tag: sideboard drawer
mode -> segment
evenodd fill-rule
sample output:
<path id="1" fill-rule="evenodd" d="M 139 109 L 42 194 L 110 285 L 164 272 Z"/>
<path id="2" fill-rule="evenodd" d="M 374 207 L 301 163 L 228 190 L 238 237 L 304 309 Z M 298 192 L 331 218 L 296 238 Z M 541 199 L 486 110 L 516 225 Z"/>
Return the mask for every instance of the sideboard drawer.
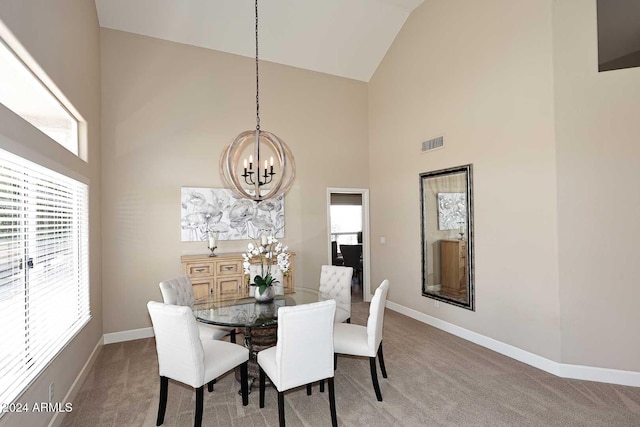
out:
<path id="1" fill-rule="evenodd" d="M 243 271 L 242 260 L 225 260 L 216 262 L 216 269 L 215 276 L 234 275 L 242 275 Z"/>
<path id="2" fill-rule="evenodd" d="M 188 263 L 185 267 L 186 274 L 190 277 L 199 277 L 210 276 L 214 275 L 213 263 Z"/>

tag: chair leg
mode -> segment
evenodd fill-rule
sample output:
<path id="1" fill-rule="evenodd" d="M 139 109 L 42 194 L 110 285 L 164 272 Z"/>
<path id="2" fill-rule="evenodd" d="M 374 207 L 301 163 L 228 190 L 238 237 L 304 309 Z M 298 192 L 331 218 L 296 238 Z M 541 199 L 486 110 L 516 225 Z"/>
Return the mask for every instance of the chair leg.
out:
<path id="1" fill-rule="evenodd" d="M 383 378 L 387 378 L 387 374 L 384 362 L 382 346 L 382 342 L 381 342 L 377 353 L 381 371 L 382 373 Z"/>
<path id="2" fill-rule="evenodd" d="M 168 393 L 168 378 L 161 375 L 160 380 L 160 394 L 158 411 L 157 420 L 156 426 L 159 426 L 163 424 L 166 410 L 167 399 Z"/>
<path id="3" fill-rule="evenodd" d="M 284 392 L 278 391 L 278 404 L 279 422 L 279 426 L 281 427 L 285 427 L 285 423 L 284 402 Z"/>
<path id="4" fill-rule="evenodd" d="M 195 414 L 194 427 L 201 427 L 202 423 L 203 409 L 204 385 L 196 389 L 196 405 Z"/>
<path id="5" fill-rule="evenodd" d="M 332 425 L 333 427 L 337 427 L 337 421 L 336 406 L 335 399 L 334 382 L 334 378 L 332 377 L 328 379 L 329 395 L 330 410 L 331 414 Z"/>
<path id="6" fill-rule="evenodd" d="M 334 353 L 334 371 L 337 370 L 337 355 L 338 354 Z"/>
<path id="7" fill-rule="evenodd" d="M 307 395 L 311 395 L 312 393 L 312 383 L 310 383 L 306 385 Z"/>
<path id="8" fill-rule="evenodd" d="M 208 392 L 213 392 L 214 390 L 215 379 L 211 381 L 207 384 L 208 388 Z"/>
<path id="9" fill-rule="evenodd" d="M 351 318 L 348 318 L 346 321 L 346 323 L 350 324 L 351 322 Z"/>
<path id="10" fill-rule="evenodd" d="M 241 365 L 241 389 L 243 407 L 248 405 L 248 360 Z"/>
<path id="11" fill-rule="evenodd" d="M 319 384 L 319 388 L 320 392 L 322 392 L 323 393 L 325 388 L 324 379 L 322 380 L 320 380 Z"/>
<path id="12" fill-rule="evenodd" d="M 377 377 L 376 364 L 375 357 L 370 357 L 370 364 L 372 380 L 375 393 L 378 401 L 382 401 L 383 400 L 381 394 L 379 386 Z"/>
<path id="13" fill-rule="evenodd" d="M 264 409 L 265 403 L 264 404 L 265 399 L 265 374 L 261 367 L 259 369 L 259 407 Z"/>
<path id="14" fill-rule="evenodd" d="M 234 328 L 230 333 L 230 342 L 232 343 L 236 343 L 236 331 Z"/>

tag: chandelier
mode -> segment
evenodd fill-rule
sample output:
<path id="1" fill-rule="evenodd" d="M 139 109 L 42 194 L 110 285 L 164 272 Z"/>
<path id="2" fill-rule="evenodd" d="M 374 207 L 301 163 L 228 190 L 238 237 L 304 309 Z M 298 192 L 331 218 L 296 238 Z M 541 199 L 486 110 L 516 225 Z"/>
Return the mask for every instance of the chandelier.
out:
<path id="1" fill-rule="evenodd" d="M 220 174 L 225 185 L 239 197 L 253 200 L 257 202 L 278 197 L 288 191 L 292 184 L 295 177 L 295 160 L 289 148 L 285 142 L 272 133 L 260 129 L 258 37 L 258 0 L 255 0 L 255 32 L 256 100 L 256 130 L 248 130 L 241 133 L 223 150 L 219 165 Z"/>

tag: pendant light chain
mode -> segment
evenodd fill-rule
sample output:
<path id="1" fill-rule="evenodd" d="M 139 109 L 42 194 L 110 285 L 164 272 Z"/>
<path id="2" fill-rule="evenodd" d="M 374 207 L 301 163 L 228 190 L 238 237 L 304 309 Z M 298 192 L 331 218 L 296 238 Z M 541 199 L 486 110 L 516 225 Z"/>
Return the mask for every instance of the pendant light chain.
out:
<path id="1" fill-rule="evenodd" d="M 259 99 L 259 72 L 258 49 L 258 0 L 255 0 L 255 35 L 256 55 L 255 59 L 256 67 L 256 130 L 260 132 Z"/>
<path id="2" fill-rule="evenodd" d="M 255 34 L 256 106 L 256 125 L 255 130 L 245 131 L 239 134 L 224 150 L 220 158 L 219 165 L 220 176 L 224 184 L 238 197 L 252 200 L 256 202 L 280 197 L 290 189 L 294 181 L 296 173 L 296 168 L 294 156 L 285 142 L 272 133 L 260 130 L 259 79 L 259 68 L 258 29 L 259 25 L 258 10 L 258 0 L 255 0 Z M 268 160 L 261 158 L 261 150 L 270 156 Z M 241 158 L 248 154 L 248 158 Z M 263 166 L 260 161 L 264 161 Z"/>

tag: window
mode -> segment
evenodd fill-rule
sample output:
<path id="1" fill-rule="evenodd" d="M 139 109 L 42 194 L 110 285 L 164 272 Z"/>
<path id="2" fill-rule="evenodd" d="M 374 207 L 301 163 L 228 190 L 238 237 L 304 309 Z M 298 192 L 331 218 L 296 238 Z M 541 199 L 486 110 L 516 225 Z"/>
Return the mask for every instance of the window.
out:
<path id="1" fill-rule="evenodd" d="M 362 231 L 362 206 L 348 205 L 330 205 L 331 231 L 332 241 L 334 240 L 338 242 L 338 248 L 340 244 L 358 244 L 358 233 Z"/>
<path id="2" fill-rule="evenodd" d="M 78 121 L 16 55 L 5 43 L 0 40 L 0 102 L 44 133 L 77 156 L 78 154 L 79 141 L 78 136 Z"/>
<path id="3" fill-rule="evenodd" d="M 13 402 L 66 344 L 90 320 L 88 267 L 88 186 L 0 149 L 0 323 L 2 327 L 2 341 L 0 347 L 0 402 Z"/>

